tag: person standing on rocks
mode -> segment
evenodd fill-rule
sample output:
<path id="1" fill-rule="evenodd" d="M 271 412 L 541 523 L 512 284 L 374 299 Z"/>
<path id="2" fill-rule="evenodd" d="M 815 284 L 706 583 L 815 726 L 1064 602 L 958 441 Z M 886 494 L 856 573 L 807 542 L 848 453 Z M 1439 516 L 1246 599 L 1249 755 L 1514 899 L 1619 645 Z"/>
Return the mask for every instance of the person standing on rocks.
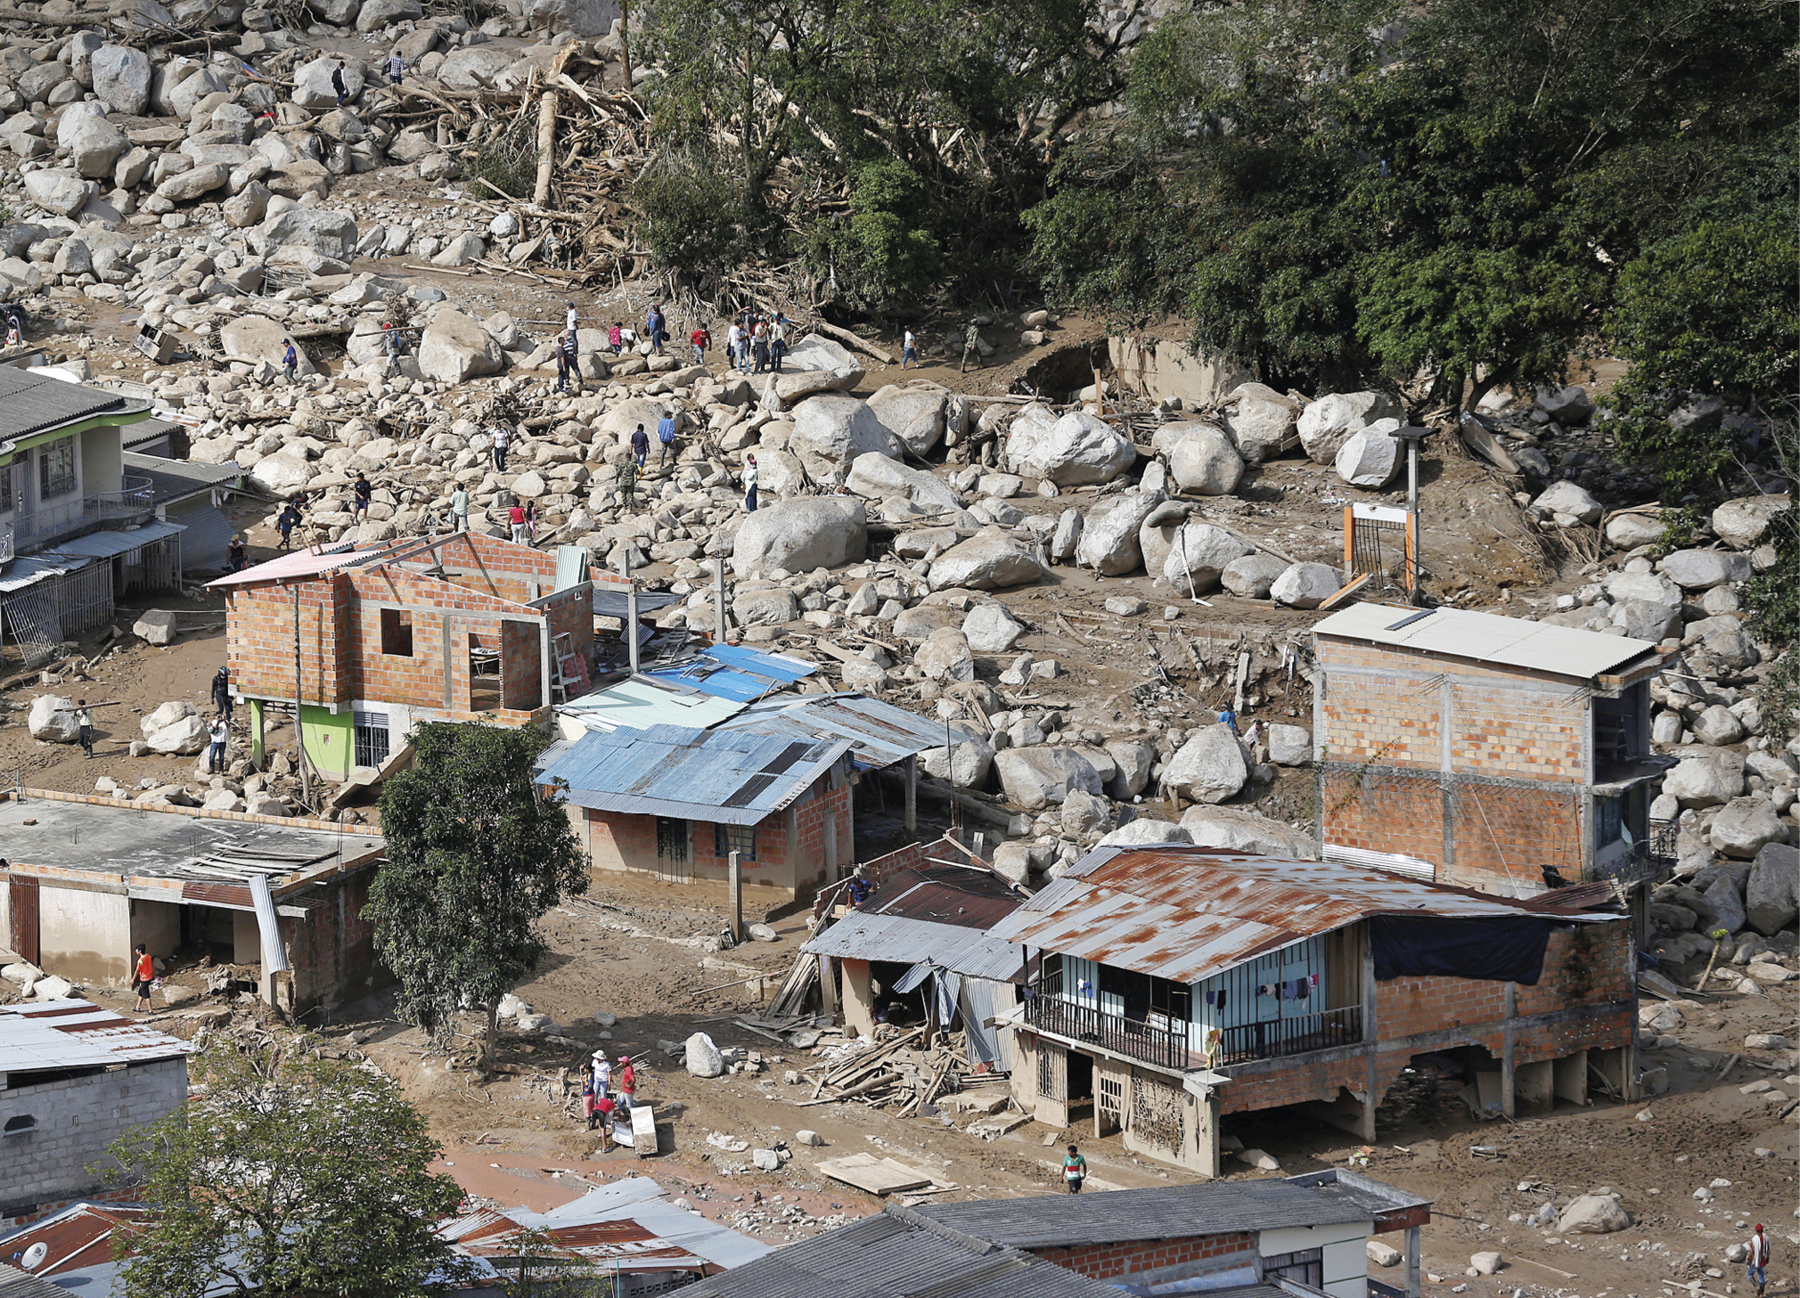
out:
<path id="1" fill-rule="evenodd" d="M 331 83 L 336 99 L 336 105 L 341 108 L 347 103 L 348 93 L 344 77 L 344 71 L 342 62 L 333 66 L 331 77 Z"/>
<path id="2" fill-rule="evenodd" d="M 646 319 L 646 335 L 655 353 L 661 356 L 663 345 L 667 336 L 664 317 L 660 304 L 652 304 Z"/>
<path id="3" fill-rule="evenodd" d="M 979 368 L 985 368 L 985 362 L 980 349 L 981 342 L 978 324 L 972 319 L 966 329 L 960 371 L 965 373 L 971 357 L 975 359 Z"/>
<path id="4" fill-rule="evenodd" d="M 383 324 L 383 350 L 386 356 L 385 378 L 393 378 L 400 370 L 400 360 L 403 349 L 400 331 L 390 322 Z"/>
<path id="5" fill-rule="evenodd" d="M 231 734 L 223 714 L 216 714 L 214 721 L 209 728 L 209 751 L 208 774 L 222 774 L 226 771 L 226 749 Z"/>
<path id="6" fill-rule="evenodd" d="M 231 694 L 229 668 L 222 665 L 211 682 L 210 696 L 216 710 L 228 724 L 232 716 L 234 701 Z"/>
<path id="7" fill-rule="evenodd" d="M 709 331 L 702 325 L 695 328 L 690 336 L 690 342 L 694 349 L 695 363 L 703 365 L 705 361 L 705 352 L 710 345 L 711 339 Z"/>
<path id="8" fill-rule="evenodd" d="M 738 323 L 734 320 L 728 329 L 727 344 L 728 368 L 742 370 L 742 358 L 743 333 Z"/>
<path id="9" fill-rule="evenodd" d="M 771 368 L 773 372 L 780 373 L 787 348 L 787 327 L 784 315 L 778 313 L 769 328 L 769 339 Z"/>
<path id="10" fill-rule="evenodd" d="M 665 413 L 659 422 L 657 433 L 661 448 L 659 455 L 659 469 L 667 464 L 674 452 L 676 437 L 676 428 L 673 413 Z"/>
<path id="11" fill-rule="evenodd" d="M 1770 1259 L 1770 1248 L 1763 1225 L 1759 1223 L 1755 1227 L 1747 1246 L 1747 1277 L 1755 1285 L 1758 1298 L 1763 1298 L 1766 1285 L 1766 1268 Z"/>
<path id="12" fill-rule="evenodd" d="M 504 424 L 496 424 L 490 431 L 494 469 L 498 472 L 504 472 L 510 441 L 510 432 Z"/>
<path id="13" fill-rule="evenodd" d="M 508 511 L 508 517 L 511 539 L 514 543 L 529 544 L 527 511 L 516 496 L 511 498 L 512 502 Z"/>
<path id="14" fill-rule="evenodd" d="M 301 520 L 301 513 L 295 502 L 290 500 L 284 506 L 277 519 L 277 526 L 281 539 L 278 549 L 283 552 L 290 550 L 293 530 Z"/>
<path id="15" fill-rule="evenodd" d="M 639 422 L 630 438 L 630 446 L 637 468 L 641 471 L 646 465 L 649 446 L 649 440 L 643 424 Z"/>
<path id="16" fill-rule="evenodd" d="M 353 485 L 353 517 L 360 522 L 366 522 L 372 498 L 372 486 L 367 479 L 365 473 L 359 471 Z"/>
<path id="17" fill-rule="evenodd" d="M 578 309 L 572 300 L 566 300 L 565 305 L 566 310 L 565 319 L 565 329 L 572 334 L 578 330 Z"/>
<path id="18" fill-rule="evenodd" d="M 917 350 L 915 333 L 908 326 L 903 332 L 903 351 L 901 368 L 919 367 L 920 363 Z"/>
<path id="19" fill-rule="evenodd" d="M 459 484 L 451 496 L 449 505 L 452 523 L 452 530 L 459 533 L 467 531 L 470 506 L 470 496 L 465 486 Z"/>
<path id="20" fill-rule="evenodd" d="M 578 366 L 577 343 L 577 332 L 571 328 L 566 330 L 559 336 L 557 354 L 558 378 L 556 388 L 558 393 L 564 392 L 570 376 L 574 375 L 576 394 L 580 395 L 581 385 Z"/>
<path id="21" fill-rule="evenodd" d="M 755 457 L 752 453 L 746 457 L 746 467 L 743 477 L 745 492 L 745 509 L 747 513 L 756 511 L 758 504 L 757 488 L 758 468 Z"/>
<path id="22" fill-rule="evenodd" d="M 403 81 L 405 70 L 405 61 L 400 51 L 396 49 L 390 52 L 385 64 L 385 68 L 391 87 L 399 87 Z"/>
<path id="23" fill-rule="evenodd" d="M 627 512 L 635 513 L 636 507 L 635 492 L 639 471 L 639 465 L 637 461 L 629 459 L 618 467 L 616 479 L 622 506 Z"/>
<path id="24" fill-rule="evenodd" d="M 608 346 L 615 357 L 621 354 L 623 346 L 623 330 L 620 322 L 614 322 L 610 327 L 608 333 Z"/>
<path id="25" fill-rule="evenodd" d="M 298 354 L 295 342 L 290 338 L 286 342 L 283 358 L 283 365 L 288 383 L 293 384 L 296 380 L 298 360 Z"/>
<path id="26" fill-rule="evenodd" d="M 770 356 L 769 351 L 769 325 L 764 319 L 758 318 L 752 329 L 752 350 L 754 365 L 753 373 L 761 374 L 768 369 Z"/>

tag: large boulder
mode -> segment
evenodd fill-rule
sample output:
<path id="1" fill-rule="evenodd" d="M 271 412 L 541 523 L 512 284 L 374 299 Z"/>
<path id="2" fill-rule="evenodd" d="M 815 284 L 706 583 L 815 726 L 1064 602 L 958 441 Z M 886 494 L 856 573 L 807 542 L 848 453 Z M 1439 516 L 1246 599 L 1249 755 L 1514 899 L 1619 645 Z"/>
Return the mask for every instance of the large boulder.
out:
<path id="1" fill-rule="evenodd" d="M 1252 552 L 1253 547 L 1220 527 L 1195 519 L 1190 519 L 1172 534 L 1159 575 L 1180 593 L 1188 593 L 1190 578 L 1194 592 L 1203 594 L 1217 586 L 1223 571 L 1231 562 Z"/>
<path id="2" fill-rule="evenodd" d="M 1260 383 L 1250 382 L 1241 385 L 1227 397 L 1227 406 L 1236 405 L 1226 414 L 1226 427 L 1244 461 L 1252 465 L 1261 464 L 1297 440 L 1297 418 L 1302 406 L 1301 402 Z"/>
<path id="3" fill-rule="evenodd" d="M 1173 792 L 1194 802 L 1217 804 L 1237 794 L 1248 780 L 1249 768 L 1240 741 L 1227 725 L 1213 724 L 1198 728 L 1169 761 L 1162 776 L 1163 783 Z"/>
<path id="4" fill-rule="evenodd" d="M 1642 546 L 1657 544 L 1663 538 L 1665 526 L 1658 512 L 1625 512 L 1616 514 L 1606 521 L 1604 528 L 1605 540 L 1616 550 L 1629 551 Z"/>
<path id="5" fill-rule="evenodd" d="M 549 32 L 568 32 L 580 37 L 604 36 L 608 33 L 613 22 L 620 17 L 620 6 L 613 0 L 526 0 L 525 15 L 531 26 Z"/>
<path id="6" fill-rule="evenodd" d="M 794 592 L 785 588 L 776 587 L 746 591 L 737 594 L 731 605 L 732 614 L 740 626 L 779 625 L 796 620 L 800 614 L 799 604 Z"/>
<path id="7" fill-rule="evenodd" d="M 1188 844 L 1193 842 L 1186 829 L 1172 822 L 1150 818 L 1137 818 L 1103 835 L 1095 846 L 1144 846 L 1173 843 Z"/>
<path id="8" fill-rule="evenodd" d="M 257 486 L 274 496 L 285 498 L 300 494 L 314 475 L 314 467 L 307 462 L 299 448 L 285 449 L 258 459 L 249 472 L 249 478 Z"/>
<path id="9" fill-rule="evenodd" d="M 175 203 L 194 202 L 226 186 L 232 173 L 232 166 L 221 162 L 192 167 L 187 171 L 170 176 L 156 186 L 155 197 Z"/>
<path id="10" fill-rule="evenodd" d="M 1404 462 L 1404 454 L 1401 441 L 1391 434 L 1391 430 L 1398 427 L 1398 421 L 1381 420 L 1375 426 L 1362 429 L 1351 435 L 1340 448 L 1334 460 L 1335 471 L 1342 480 L 1350 485 L 1370 489 L 1381 489 L 1389 485 L 1398 474 Z"/>
<path id="11" fill-rule="evenodd" d="M 1271 585 L 1270 595 L 1275 602 L 1284 606 L 1302 609 L 1315 609 L 1339 590 L 1340 582 L 1338 570 L 1322 563 L 1306 562 L 1289 565 Z"/>
<path id="12" fill-rule="evenodd" d="M 1671 552 L 1660 561 L 1659 568 L 1663 575 L 1685 590 L 1704 590 L 1729 583 L 1747 581 L 1752 575 L 1752 566 L 1748 555 L 1730 551 L 1688 549 Z"/>
<path id="13" fill-rule="evenodd" d="M 92 54 L 90 64 L 94 93 L 115 112 L 127 116 L 137 116 L 143 114 L 148 103 L 152 78 L 152 64 L 144 51 L 129 46 L 105 45 Z"/>
<path id="14" fill-rule="evenodd" d="M 1144 561 L 1138 532 L 1144 522 L 1163 500 L 1160 492 L 1132 492 L 1102 503 L 1083 519 L 1075 549 L 1075 557 L 1080 565 L 1092 568 L 1103 576 L 1120 576 L 1136 570 Z"/>
<path id="15" fill-rule="evenodd" d="M 1681 589 L 1668 578 L 1649 572 L 1635 572 L 1619 571 L 1602 578 L 1601 586 L 1608 597 L 1615 602 L 1638 600 L 1670 606 L 1678 609 L 1682 602 Z"/>
<path id="16" fill-rule="evenodd" d="M 973 537 L 946 550 L 932 564 L 929 571 L 929 584 L 933 590 L 956 588 L 996 590 L 1031 583 L 1042 578 L 1043 570 L 1034 554 L 1000 528 L 987 528 Z"/>
<path id="17" fill-rule="evenodd" d="M 251 363 L 266 362 L 279 368 L 283 363 L 283 358 L 290 335 L 282 325 L 266 316 L 250 315 L 229 320 L 219 331 L 219 340 L 222 351 L 229 358 Z M 297 359 L 296 372 L 307 376 L 319 372 L 307 356 L 304 348 L 296 346 Z"/>
<path id="18" fill-rule="evenodd" d="M 1662 792 L 1675 799 L 1685 808 L 1699 808 L 1724 804 L 1744 792 L 1744 766 L 1742 756 L 1732 753 L 1718 753 L 1707 755 L 1686 757 L 1664 776 Z"/>
<path id="19" fill-rule="evenodd" d="M 1693 733 L 1700 743 L 1716 747 L 1722 747 L 1737 743 L 1744 738 L 1746 731 L 1742 720 L 1733 712 L 1721 704 L 1713 704 L 1699 712 L 1692 720 Z"/>
<path id="20" fill-rule="evenodd" d="M 1553 483 L 1530 504 L 1533 509 L 1549 516 L 1560 525 L 1597 524 L 1603 515 L 1603 506 L 1587 490 L 1573 481 L 1564 480 Z"/>
<path id="21" fill-rule="evenodd" d="M 42 695 L 33 699 L 27 714 L 27 730 L 34 739 L 55 743 L 73 743 L 79 738 L 79 727 L 75 719 L 74 704 L 71 699 L 49 695 Z"/>
<path id="22" fill-rule="evenodd" d="M 897 460 L 879 452 L 869 452 L 856 456 L 845 479 L 845 486 L 854 493 L 872 499 L 881 500 L 896 496 L 907 497 L 913 504 L 932 511 L 945 512 L 960 510 L 961 502 L 955 491 L 946 483 L 927 472 L 909 467 Z"/>
<path id="23" fill-rule="evenodd" d="M 1015 419 L 1007 440 L 1008 467 L 1015 473 L 1067 486 L 1103 483 L 1110 481 L 1135 463 L 1136 451 L 1130 437 L 1098 417 L 1083 411 L 1071 411 L 1046 428 L 1036 420 L 1022 428 L 1023 420 Z"/>
<path id="24" fill-rule="evenodd" d="M 1700 894 L 1696 909 L 1701 933 L 1711 934 L 1721 929 L 1734 934 L 1745 927 L 1746 917 L 1742 896 L 1736 878 L 1722 870 Z"/>
<path id="25" fill-rule="evenodd" d="M 926 774 L 938 779 L 949 779 L 958 789 L 981 788 L 985 785 L 995 757 L 995 750 L 984 740 L 971 738 L 965 742 L 957 742 L 948 749 L 941 747 L 922 750 L 919 754 L 920 765 Z"/>
<path id="26" fill-rule="evenodd" d="M 146 741 L 153 752 L 166 755 L 192 755 L 200 752 L 208 745 L 208 728 L 206 722 L 198 716 L 188 716 L 179 719 L 149 734 Z"/>
<path id="27" fill-rule="evenodd" d="M 1753 928 L 1767 936 L 1772 936 L 1794 923 L 1800 911 L 1800 849 L 1783 843 L 1771 842 L 1760 849 L 1746 880 L 1744 898 L 1746 920 Z"/>
<path id="28" fill-rule="evenodd" d="M 1195 845 L 1252 854 L 1302 860 L 1316 860 L 1319 855 L 1318 844 L 1310 835 L 1252 810 L 1211 806 L 1194 806 L 1184 812 L 1180 824 Z"/>
<path id="29" fill-rule="evenodd" d="M 1290 565 L 1284 561 L 1266 553 L 1256 552 L 1233 560 L 1220 573 L 1220 584 L 1232 594 L 1251 599 L 1267 599 L 1276 580 L 1284 574 Z"/>
<path id="30" fill-rule="evenodd" d="M 1402 411 L 1392 398 L 1383 393 L 1365 391 L 1346 394 L 1330 394 L 1306 405 L 1296 422 L 1296 431 L 1309 458 L 1318 464 L 1331 465 L 1344 444 L 1352 435 L 1379 420 L 1402 417 Z"/>
<path id="31" fill-rule="evenodd" d="M 1072 788 L 1098 796 L 1104 791 L 1101 776 L 1084 755 L 1067 746 L 1041 745 L 1004 749 L 995 754 L 994 763 L 1007 798 L 1027 811 L 1037 811 L 1051 805 L 1061 805 Z"/>
<path id="32" fill-rule="evenodd" d="M 444 85 L 454 90 L 473 91 L 507 88 L 517 69 L 517 61 L 512 51 L 497 48 L 491 45 L 476 45 L 452 51 L 439 67 L 437 75 Z"/>
<path id="33" fill-rule="evenodd" d="M 790 571 L 807 571 L 819 567 L 835 568 L 863 559 L 867 545 L 867 522 L 864 501 L 855 498 L 835 496 L 789 500 L 762 508 L 745 518 L 737 530 L 732 553 L 732 566 L 739 575 L 781 568 Z"/>
<path id="34" fill-rule="evenodd" d="M 924 674 L 927 679 L 955 682 L 972 681 L 977 677 L 970 644 L 960 630 L 954 627 L 941 627 L 931 633 L 913 654 L 913 662 Z"/>
<path id="35" fill-rule="evenodd" d="M 973 652 L 983 654 L 1000 654 L 1009 651 L 1029 629 L 1016 619 L 1001 603 L 979 604 L 969 611 L 961 625 L 961 632 Z"/>
<path id="36" fill-rule="evenodd" d="M 347 100 L 352 102 L 361 94 L 364 84 L 364 73 L 359 61 L 329 54 L 313 59 L 294 70 L 292 101 L 304 109 L 331 109 L 337 106 L 337 93 L 333 85 L 333 71 L 342 67 Z"/>
<path id="37" fill-rule="evenodd" d="M 339 261 L 350 261 L 356 254 L 358 231 L 354 215 L 345 211 L 332 211 L 316 208 L 290 208 L 264 221 L 258 231 L 273 244 L 301 247 Z"/>
<path id="38" fill-rule="evenodd" d="M 1312 746 L 1311 735 L 1305 728 L 1286 724 L 1276 723 L 1268 726 L 1266 731 L 1267 759 L 1275 765 L 1294 767 L 1308 765 L 1312 759 Z"/>
<path id="39" fill-rule="evenodd" d="M 1722 542 L 1735 550 L 1750 550 L 1763 541 L 1774 515 L 1789 508 L 1790 498 L 1784 495 L 1763 495 L 1730 500 L 1716 507 L 1711 517 L 1714 532 Z"/>
<path id="40" fill-rule="evenodd" d="M 420 370 L 428 378 L 451 384 L 463 382 L 469 378 L 499 373 L 505 364 L 505 355 L 498 343 L 474 318 L 454 310 L 440 309 L 420 336 L 417 357 Z"/>
<path id="41" fill-rule="evenodd" d="M 722 1054 L 708 1034 L 698 1031 L 689 1037 L 685 1044 L 685 1067 L 690 1074 L 703 1078 L 714 1078 L 723 1074 L 725 1066 Z"/>
<path id="42" fill-rule="evenodd" d="M 848 395 L 832 393 L 807 398 L 795 407 L 788 449 L 800 457 L 810 474 L 821 480 L 834 471 L 845 471 L 857 457 L 873 452 L 898 461 L 905 452 L 900 440 L 885 427 L 866 402 Z"/>
<path id="43" fill-rule="evenodd" d="M 868 406 L 879 422 L 914 454 L 922 456 L 934 449 L 942 439 L 945 431 L 945 408 L 947 393 L 941 388 L 906 388 L 890 385 L 880 389 L 869 398 Z"/>
<path id="44" fill-rule="evenodd" d="M 1168 457 L 1170 474 L 1182 491 L 1209 496 L 1227 495 L 1236 489 L 1243 476 L 1244 462 L 1235 446 L 1222 430 L 1211 424 L 1194 424 L 1173 444 Z"/>
<path id="45" fill-rule="evenodd" d="M 27 173 L 23 179 L 26 195 L 30 201 L 45 210 L 60 216 L 71 217 L 80 211 L 97 191 L 95 183 L 81 178 L 72 171 L 61 169 L 47 169 Z"/>
<path id="46" fill-rule="evenodd" d="M 1767 798 L 1740 796 L 1732 799 L 1716 814 L 1709 832 L 1709 840 L 1714 850 L 1728 857 L 1749 860 L 1757 857 L 1763 847 L 1771 843 L 1785 841 L 1786 829 Z"/>
<path id="47" fill-rule="evenodd" d="M 130 146 L 125 134 L 111 123 L 96 103 L 70 104 L 58 124 L 58 145 L 69 150 L 71 162 L 79 176 L 97 180 L 111 177 L 117 160 Z"/>
<path id="48" fill-rule="evenodd" d="M 1562 1212 L 1555 1225 L 1556 1234 L 1564 1236 L 1579 1233 L 1606 1234 L 1630 1228 L 1631 1220 L 1613 1195 L 1582 1195 L 1573 1199 Z"/>
<path id="49" fill-rule="evenodd" d="M 369 33 L 406 21 L 420 19 L 423 15 L 421 0 L 363 0 L 356 22 L 356 29 L 363 33 Z"/>
<path id="50" fill-rule="evenodd" d="M 790 346 L 784 358 L 784 367 L 798 371 L 823 372 L 838 376 L 856 375 L 860 381 L 864 368 L 852 353 L 841 344 L 820 334 L 812 333 Z"/>

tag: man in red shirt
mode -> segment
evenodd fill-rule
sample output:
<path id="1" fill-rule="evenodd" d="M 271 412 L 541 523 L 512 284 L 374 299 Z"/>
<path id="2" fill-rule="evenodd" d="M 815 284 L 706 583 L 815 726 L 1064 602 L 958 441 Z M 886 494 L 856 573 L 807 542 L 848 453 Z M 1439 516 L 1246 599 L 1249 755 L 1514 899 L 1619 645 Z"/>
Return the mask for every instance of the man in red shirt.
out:
<path id="1" fill-rule="evenodd" d="M 148 1012 L 152 1009 L 150 995 L 155 976 L 154 961 L 145 944 L 139 943 L 135 949 L 136 957 L 133 978 L 133 985 L 137 998 L 134 1008 L 136 1012 Z"/>
<path id="2" fill-rule="evenodd" d="M 694 349 L 696 364 L 705 364 L 705 353 L 710 344 L 710 332 L 702 325 L 696 328 L 690 336 L 690 341 Z"/>

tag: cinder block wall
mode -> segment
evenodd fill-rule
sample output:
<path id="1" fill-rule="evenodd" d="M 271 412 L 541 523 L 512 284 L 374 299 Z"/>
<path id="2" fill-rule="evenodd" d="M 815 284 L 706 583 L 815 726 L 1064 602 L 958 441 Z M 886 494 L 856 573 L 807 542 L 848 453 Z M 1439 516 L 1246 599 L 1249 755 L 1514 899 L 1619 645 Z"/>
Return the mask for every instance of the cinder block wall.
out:
<path id="1" fill-rule="evenodd" d="M 106 1156 L 108 1145 L 133 1130 L 185 1105 L 188 1092 L 187 1060 L 185 1056 L 0 1092 L 0 1128 L 16 1117 L 28 1114 L 37 1120 L 34 1131 L 0 1137 L 0 1215 L 14 1215 L 42 1201 L 69 1198 L 99 1188 L 104 1182 L 89 1166 L 115 1166 Z"/>

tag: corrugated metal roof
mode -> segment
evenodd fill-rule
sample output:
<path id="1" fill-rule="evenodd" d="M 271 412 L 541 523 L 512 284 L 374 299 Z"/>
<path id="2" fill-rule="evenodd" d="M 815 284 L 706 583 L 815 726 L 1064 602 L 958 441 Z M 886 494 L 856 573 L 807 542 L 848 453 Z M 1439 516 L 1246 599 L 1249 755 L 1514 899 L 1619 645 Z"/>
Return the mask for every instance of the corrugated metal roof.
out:
<path id="1" fill-rule="evenodd" d="M 609 731 L 621 728 L 642 730 L 661 725 L 702 729 L 718 725 L 741 712 L 745 704 L 703 693 L 688 686 L 640 675 L 579 697 L 556 709 L 559 713 L 578 719 L 593 730 Z"/>
<path id="2" fill-rule="evenodd" d="M 209 587 L 221 587 L 317 576 L 343 567 L 365 564 L 396 547 L 385 545 L 356 551 L 346 542 L 316 554 L 309 551 L 294 551 L 207 583 Z"/>
<path id="3" fill-rule="evenodd" d="M 587 733 L 538 775 L 542 784 L 565 783 L 567 800 L 578 806 L 619 812 L 673 816 L 710 823 L 755 824 L 789 805 L 849 749 L 848 743 L 817 741 L 797 742 L 775 737 L 719 733 L 684 727 L 659 725 L 646 729 Z"/>
<path id="4" fill-rule="evenodd" d="M 1373 604 L 1355 604 L 1323 619 L 1313 627 L 1314 634 L 1361 640 L 1589 680 L 1658 649 L 1650 642 L 1492 614 L 1448 608 L 1429 610 Z"/>
<path id="5" fill-rule="evenodd" d="M 834 957 L 910 964 L 929 962 L 966 976 L 1008 981 L 1020 976 L 1024 955 L 1018 946 L 991 934 L 941 922 L 854 910 L 809 940 L 802 948 L 804 952 Z"/>
<path id="6" fill-rule="evenodd" d="M 4 1262 L 0 1262 L 0 1298 L 66 1298 L 67 1291 L 36 1274 L 24 1272 Z"/>
<path id="7" fill-rule="evenodd" d="M 629 602 L 627 593 L 597 582 L 593 589 L 593 611 L 595 616 L 624 620 L 629 614 Z M 637 598 L 637 610 L 640 617 L 680 601 L 682 597 L 664 592 L 640 592 Z"/>
<path id="8" fill-rule="evenodd" d="M 216 487 L 238 484 L 245 471 L 233 462 L 206 464 L 129 451 L 124 451 L 123 464 L 126 472 L 148 477 L 151 483 L 151 495 L 154 502 L 160 504 L 210 490 Z"/>
<path id="9" fill-rule="evenodd" d="M 1118 1298 L 1119 1290 L 1022 1252 L 949 1237 L 884 1212 L 781 1248 L 763 1258 L 681 1291 L 691 1298 Z"/>
<path id="10" fill-rule="evenodd" d="M 131 530 L 93 532 L 61 543 L 55 549 L 54 553 L 91 559 L 110 558 L 126 554 L 187 530 L 183 524 L 161 520 L 153 520 Z"/>
<path id="11" fill-rule="evenodd" d="M 778 696 L 758 701 L 721 725 L 721 729 L 754 731 L 758 733 L 849 739 L 857 765 L 866 769 L 880 769 L 928 749 L 945 746 L 946 724 L 852 691 L 826 695 Z M 951 726 L 949 733 L 952 744 L 970 743 L 972 736 Z"/>
<path id="12" fill-rule="evenodd" d="M 0 366 L 0 445 L 108 412 L 126 413 L 144 404 L 130 401 L 122 394 L 109 392 L 8 366 Z"/>
<path id="13" fill-rule="evenodd" d="M 818 670 L 815 664 L 782 655 L 772 654 L 740 646 L 714 645 L 685 662 L 651 669 L 646 674 L 659 679 L 675 681 L 714 696 L 746 702 L 760 698 L 771 691 L 813 675 Z"/>
<path id="14" fill-rule="evenodd" d="M 178 1057 L 192 1052 L 192 1044 L 136 1021 L 128 1020 L 84 1000 L 66 999 L 0 1007 L 0 1073 L 22 1073 L 86 1067 L 97 1067 Z"/>
<path id="15" fill-rule="evenodd" d="M 1024 898 L 1004 877 L 988 868 L 969 865 L 927 865 L 902 871 L 884 882 L 867 900 L 861 909 L 874 913 L 900 915 L 985 931 L 1016 908 Z"/>
<path id="16" fill-rule="evenodd" d="M 1098 848 L 996 925 L 990 935 L 1018 943 L 1191 984 L 1266 953 L 1375 915 L 1427 915 L 1445 919 L 1511 917 L 1545 912 L 1517 901 L 1342 863 L 1291 860 L 1177 845 Z M 1619 918 L 1615 913 L 1560 914 L 1561 919 L 1602 921 Z"/>
<path id="17" fill-rule="evenodd" d="M 84 556 L 57 555 L 53 553 L 40 553 L 15 559 L 0 576 L 0 594 L 12 593 L 52 578 L 87 567 L 95 560 Z"/>

